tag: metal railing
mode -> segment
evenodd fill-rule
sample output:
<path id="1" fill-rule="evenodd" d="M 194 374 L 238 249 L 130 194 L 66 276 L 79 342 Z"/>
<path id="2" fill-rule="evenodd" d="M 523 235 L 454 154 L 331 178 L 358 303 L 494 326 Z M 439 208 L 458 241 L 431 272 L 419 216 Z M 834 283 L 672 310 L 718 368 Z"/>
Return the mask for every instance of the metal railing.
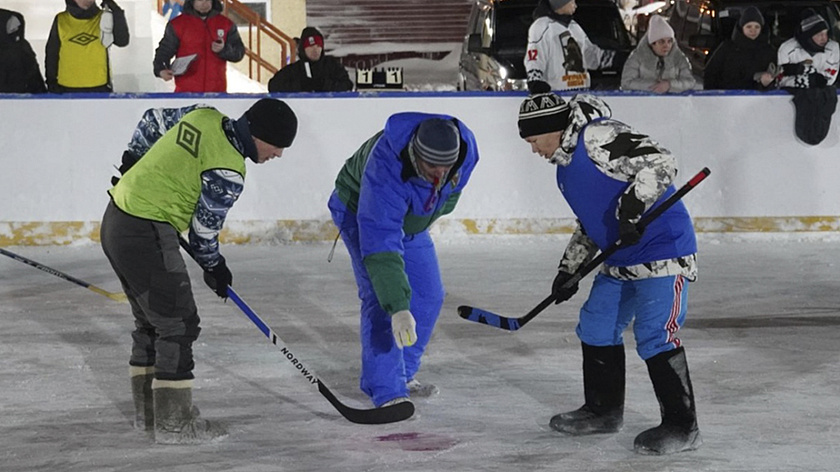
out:
<path id="1" fill-rule="evenodd" d="M 267 20 L 263 20 L 259 14 L 237 0 L 222 0 L 224 14 L 232 13 L 248 24 L 239 26 L 240 31 L 246 51 L 248 75 L 253 80 L 261 81 L 264 69 L 272 76 L 280 69 L 293 61 L 297 45 L 294 39 L 283 32 Z M 157 0 L 159 13 L 161 13 L 165 0 Z M 247 32 L 243 32 L 241 28 L 247 28 Z"/>

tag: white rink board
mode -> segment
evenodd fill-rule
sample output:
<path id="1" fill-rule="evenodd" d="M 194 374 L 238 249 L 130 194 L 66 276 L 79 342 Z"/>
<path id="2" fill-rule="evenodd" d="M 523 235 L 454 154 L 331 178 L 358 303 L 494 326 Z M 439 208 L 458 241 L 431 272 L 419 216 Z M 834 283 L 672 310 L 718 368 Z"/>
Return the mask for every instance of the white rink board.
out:
<path id="1" fill-rule="evenodd" d="M 459 220 L 502 220 L 535 221 L 572 218 L 555 185 L 553 168 L 529 150 L 529 146 L 517 136 L 516 116 L 523 94 L 400 93 L 364 96 L 353 93 L 339 96 L 283 97 L 299 115 L 299 136 L 283 158 L 261 166 L 248 164 L 245 192 L 229 215 L 229 223 L 270 224 L 279 221 L 328 221 L 326 202 L 341 164 L 396 111 L 419 111 L 451 114 L 463 120 L 476 134 L 482 158 L 452 218 Z M 790 95 L 705 95 L 673 96 L 603 95 L 616 117 L 661 142 L 677 155 L 680 171 L 678 185 L 705 166 L 713 170 L 710 178 L 685 198 L 694 218 L 806 218 L 840 214 L 840 199 L 838 142 L 840 138 L 836 123 L 823 143 L 814 147 L 796 140 L 793 130 L 794 110 Z M 110 178 L 142 112 L 150 107 L 174 107 L 205 102 L 236 118 L 259 96 L 239 95 L 233 97 L 154 95 L 100 97 L 0 98 L 7 122 L 2 131 L 4 168 L 11 170 L 1 222 L 98 222 L 106 205 Z"/>

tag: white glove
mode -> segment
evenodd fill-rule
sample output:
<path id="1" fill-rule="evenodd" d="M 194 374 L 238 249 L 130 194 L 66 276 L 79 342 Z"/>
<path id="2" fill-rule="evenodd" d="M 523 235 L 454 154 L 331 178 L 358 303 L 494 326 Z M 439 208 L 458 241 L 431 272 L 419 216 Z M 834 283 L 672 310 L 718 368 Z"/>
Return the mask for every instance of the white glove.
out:
<path id="1" fill-rule="evenodd" d="M 416 327 L 416 323 L 414 318 L 410 311 L 404 310 L 393 314 L 391 318 L 391 322 L 392 330 L 396 344 L 401 349 L 405 346 L 411 346 L 417 341 Z"/>
<path id="2" fill-rule="evenodd" d="M 113 34 L 113 13 L 109 10 L 103 10 L 100 20 L 101 44 L 106 48 L 113 44 L 114 39 Z"/>

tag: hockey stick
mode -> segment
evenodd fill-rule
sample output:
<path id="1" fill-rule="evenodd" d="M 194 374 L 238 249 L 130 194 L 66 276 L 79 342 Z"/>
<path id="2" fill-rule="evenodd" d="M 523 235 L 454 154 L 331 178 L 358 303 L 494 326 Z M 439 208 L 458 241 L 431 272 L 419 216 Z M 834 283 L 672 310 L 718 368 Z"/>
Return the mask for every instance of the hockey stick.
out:
<path id="1" fill-rule="evenodd" d="M 74 283 L 113 300 L 119 302 L 127 302 L 127 298 L 125 294 L 120 292 L 109 292 L 105 290 L 52 268 L 43 265 L 37 262 L 4 249 L 0 248 L 0 253 L 13 259 L 31 266 L 70 282 Z"/>
<path id="2" fill-rule="evenodd" d="M 458 307 L 458 313 L 462 318 L 475 322 L 492 326 L 509 331 L 516 331 L 526 324 L 556 300 L 552 293 L 524 316 L 516 318 L 508 318 L 482 309 L 464 305 Z M 710 173 L 709 168 L 704 168 L 678 190 L 654 209 L 643 215 L 637 224 L 637 229 L 642 230 L 706 178 Z M 583 266 L 564 284 L 562 288 L 569 288 L 578 282 L 601 264 L 621 247 L 621 241 L 618 240 L 591 261 Z"/>
<path id="3" fill-rule="evenodd" d="M 384 424 L 402 421 L 411 417 L 414 413 L 414 405 L 410 402 L 404 402 L 384 407 L 369 409 L 356 409 L 343 404 L 315 374 L 312 370 L 305 366 L 277 335 L 239 296 L 232 287 L 228 286 L 227 291 L 228 295 L 234 302 L 268 339 L 271 343 L 278 347 L 283 356 L 306 378 L 311 385 L 317 385 L 319 391 L 342 416 L 352 423 L 361 424 Z M 192 258 L 193 254 L 188 242 L 179 237 L 181 246 Z"/>

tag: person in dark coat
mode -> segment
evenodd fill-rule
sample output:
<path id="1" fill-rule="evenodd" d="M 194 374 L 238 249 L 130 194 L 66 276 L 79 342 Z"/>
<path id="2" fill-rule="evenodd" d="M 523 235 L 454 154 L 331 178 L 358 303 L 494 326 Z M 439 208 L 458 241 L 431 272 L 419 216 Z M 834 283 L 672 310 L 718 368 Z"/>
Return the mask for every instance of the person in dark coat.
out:
<path id="1" fill-rule="evenodd" d="M 0 93 L 46 93 L 46 87 L 34 51 L 24 37 L 25 22 L 22 14 L 10 10 L 0 9 Z"/>
<path id="2" fill-rule="evenodd" d="M 302 31 L 298 44 L 298 61 L 281 68 L 268 83 L 268 92 L 335 92 L 350 91 L 354 88 L 346 70 L 337 59 L 323 53 L 324 45 L 324 39 L 320 31 L 313 27 L 307 27 Z"/>
<path id="3" fill-rule="evenodd" d="M 776 57 L 776 49 L 767 42 L 766 35 L 762 35 L 764 24 L 764 18 L 756 7 L 751 6 L 744 10 L 737 25 L 733 30 L 732 38 L 722 43 L 715 51 L 709 59 L 704 71 L 704 90 L 714 89 L 770 90 L 773 86 L 775 81 Z"/>
<path id="4" fill-rule="evenodd" d="M 835 85 L 840 67 L 840 45 L 828 36 L 830 28 L 828 22 L 811 8 L 807 8 L 802 11 L 794 37 L 781 44 L 778 51 L 778 62 L 781 73 L 779 81 L 781 88 L 794 95 L 795 115 L 795 132 L 797 137 L 807 144 L 816 145 L 823 141 L 830 130 L 832 117 L 836 109 L 838 99 Z"/>

